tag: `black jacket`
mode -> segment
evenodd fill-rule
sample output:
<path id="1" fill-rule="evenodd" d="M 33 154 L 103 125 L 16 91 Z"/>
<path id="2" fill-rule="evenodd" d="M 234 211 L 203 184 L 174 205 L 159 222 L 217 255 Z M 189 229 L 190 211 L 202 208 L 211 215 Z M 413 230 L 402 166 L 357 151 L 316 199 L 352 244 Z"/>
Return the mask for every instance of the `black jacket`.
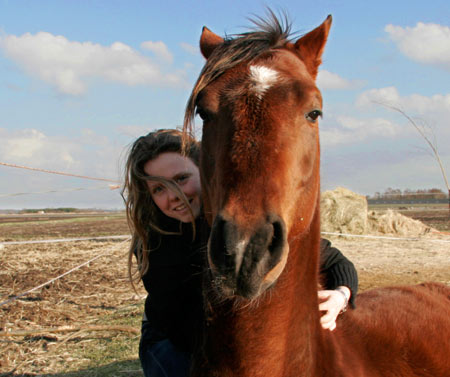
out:
<path id="1" fill-rule="evenodd" d="M 181 350 L 188 350 L 192 349 L 197 327 L 200 323 L 203 314 L 202 295 L 202 274 L 205 261 L 206 240 L 201 239 L 202 235 L 209 234 L 206 222 L 201 218 L 196 221 L 195 239 L 193 235 L 192 223 L 181 223 L 177 221 L 170 221 L 164 224 L 163 229 L 181 234 L 175 235 L 151 234 L 151 241 L 149 256 L 149 268 L 142 280 L 148 294 L 145 304 L 145 315 L 153 331 L 149 336 L 153 341 L 168 338 Z"/>
<path id="2" fill-rule="evenodd" d="M 354 303 L 358 288 L 358 279 L 357 272 L 352 262 L 347 259 L 337 248 L 331 246 L 331 242 L 325 239 L 321 239 L 320 248 L 320 272 L 323 288 L 331 290 L 335 289 L 339 286 L 347 286 L 351 291 L 350 304 L 354 309 Z"/>

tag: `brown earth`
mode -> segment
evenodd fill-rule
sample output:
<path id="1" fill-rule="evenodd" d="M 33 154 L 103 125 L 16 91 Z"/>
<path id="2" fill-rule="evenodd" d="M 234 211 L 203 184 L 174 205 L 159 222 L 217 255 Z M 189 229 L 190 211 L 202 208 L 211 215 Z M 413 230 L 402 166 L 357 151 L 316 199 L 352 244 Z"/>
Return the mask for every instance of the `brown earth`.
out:
<path id="1" fill-rule="evenodd" d="M 0 242 L 5 241 L 51 239 L 57 238 L 86 237 L 93 237 L 109 235 L 129 234 L 129 229 L 124 214 L 106 214 L 101 214 L 55 215 L 38 216 L 22 215 L 0 216 Z"/>
<path id="2" fill-rule="evenodd" d="M 417 220 L 419 220 L 428 225 L 443 232 L 447 232 L 450 233 L 450 211 L 447 206 L 442 206 L 434 209 L 418 208 L 416 209 L 398 210 L 403 214 Z"/>
<path id="3" fill-rule="evenodd" d="M 103 323 L 112 313 L 137 318 L 141 316 L 144 291 L 140 286 L 137 294 L 131 289 L 127 276 L 126 261 L 128 241 L 90 241 L 17 245 L 1 244 L 9 240 L 37 239 L 128 234 L 128 229 L 123 214 L 73 219 L 54 219 L 38 220 L 33 216 L 21 222 L 0 220 L 0 332 L 51 328 L 69 325 L 84 327 Z M 361 291 L 378 286 L 417 283 L 432 280 L 450 284 L 450 234 L 433 234 L 414 239 L 360 238 L 329 237 L 333 244 L 341 250 L 356 266 L 359 274 Z M 22 376 L 57 372 L 66 368 L 67 363 L 82 365 L 83 360 L 77 360 L 78 349 L 85 347 L 96 338 L 117 336 L 113 334 L 95 333 L 86 338 L 81 331 L 58 334 L 49 332 L 44 334 L 10 338 L 0 336 L 0 375 Z M 445 232 L 450 230 L 450 222 L 447 211 L 415 210 L 402 212 L 407 215 L 423 221 L 428 225 Z M 54 282 L 5 305 L 6 300 L 41 284 L 99 255 L 98 259 Z M 126 334 L 133 344 L 137 344 L 139 336 L 135 334 Z"/>

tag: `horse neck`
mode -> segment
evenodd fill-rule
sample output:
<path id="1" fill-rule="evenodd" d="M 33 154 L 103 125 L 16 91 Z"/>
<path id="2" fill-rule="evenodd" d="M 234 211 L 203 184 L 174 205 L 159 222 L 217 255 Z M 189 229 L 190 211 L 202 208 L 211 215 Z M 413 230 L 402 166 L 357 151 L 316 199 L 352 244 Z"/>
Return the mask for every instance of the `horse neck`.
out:
<path id="1" fill-rule="evenodd" d="M 306 234 L 290 239 L 290 251 L 286 267 L 275 286 L 253 302 L 244 304 L 228 301 L 219 305 L 212 305 L 212 318 L 206 329 L 206 336 L 203 348 L 204 356 L 197 359 L 197 364 L 194 368 L 202 371 L 193 373 L 194 376 L 238 377 L 281 376 L 311 376 L 314 368 L 319 328 L 319 318 L 317 294 L 317 280 L 319 244 L 320 240 L 319 227 L 319 215 L 317 210 L 310 229 Z"/>

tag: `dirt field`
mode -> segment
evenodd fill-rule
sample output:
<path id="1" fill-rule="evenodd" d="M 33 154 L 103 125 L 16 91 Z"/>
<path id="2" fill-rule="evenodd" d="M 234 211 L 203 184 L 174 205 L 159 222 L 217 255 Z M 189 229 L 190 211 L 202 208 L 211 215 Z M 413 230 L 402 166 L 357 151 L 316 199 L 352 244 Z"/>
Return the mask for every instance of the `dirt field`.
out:
<path id="1" fill-rule="evenodd" d="M 124 213 L 112 213 L 114 214 L 105 213 L 101 214 L 95 213 L 83 214 L 27 215 L 18 215 L 0 216 L 0 242 L 9 241 L 33 239 L 50 239 L 66 237 L 91 237 L 122 234 L 128 234 L 129 232 Z"/>
<path id="2" fill-rule="evenodd" d="M 9 241 L 127 234 L 127 226 L 123 214 L 101 214 L 93 216 L 61 217 L 56 218 L 31 216 L 13 219 L 3 215 L 0 220 L 0 376 L 142 376 L 137 359 L 137 350 L 144 292 L 140 286 L 137 294 L 133 291 L 127 279 L 126 260 L 128 241 L 92 241 L 15 245 L 1 244 Z M 359 272 L 360 290 L 384 285 L 417 283 L 430 280 L 439 281 L 450 285 L 450 233 L 433 233 L 416 240 L 373 238 L 361 238 L 327 237 L 353 261 Z M 449 232 L 450 222 L 447 210 L 416 209 L 401 211 L 405 214 L 421 220 L 442 232 Z M 9 298 L 26 291 L 62 274 L 96 256 L 97 259 L 43 288 L 39 289 L 12 302 L 5 303 Z M 5 337 L 6 331 L 15 336 Z"/>
<path id="3" fill-rule="evenodd" d="M 400 209 L 399 212 L 410 217 L 421 221 L 428 225 L 441 231 L 450 233 L 450 212 L 447 206 L 440 206 L 442 207 L 426 208 L 412 208 L 405 210 Z"/>

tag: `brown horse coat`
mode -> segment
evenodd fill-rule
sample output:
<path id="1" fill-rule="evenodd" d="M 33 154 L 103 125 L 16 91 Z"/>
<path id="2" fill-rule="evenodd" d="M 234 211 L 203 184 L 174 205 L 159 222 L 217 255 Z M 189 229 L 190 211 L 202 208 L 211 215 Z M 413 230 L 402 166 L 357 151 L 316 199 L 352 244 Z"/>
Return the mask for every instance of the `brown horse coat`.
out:
<path id="1" fill-rule="evenodd" d="M 269 21 L 260 20 L 255 23 L 261 30 L 225 40 L 204 28 L 200 44 L 202 53 L 207 60 L 188 102 L 185 126 L 189 125 L 196 111 L 203 119 L 202 155 L 200 167 L 206 215 L 212 225 L 208 251 L 209 271 L 205 274 L 206 322 L 204 338 L 195 355 L 192 376 L 275 377 L 325 376 L 378 377 L 425 376 L 450 377 L 450 288 L 440 284 L 424 284 L 413 287 L 384 288 L 366 292 L 358 296 L 355 310 L 351 310 L 340 316 L 334 333 L 320 327 L 317 295 L 320 228 L 319 194 L 320 190 L 320 157 L 318 119 L 322 113 L 322 97 L 314 82 L 331 24 L 331 16 L 319 27 L 295 41 L 289 41 L 289 27 L 284 27 L 272 13 Z"/>

